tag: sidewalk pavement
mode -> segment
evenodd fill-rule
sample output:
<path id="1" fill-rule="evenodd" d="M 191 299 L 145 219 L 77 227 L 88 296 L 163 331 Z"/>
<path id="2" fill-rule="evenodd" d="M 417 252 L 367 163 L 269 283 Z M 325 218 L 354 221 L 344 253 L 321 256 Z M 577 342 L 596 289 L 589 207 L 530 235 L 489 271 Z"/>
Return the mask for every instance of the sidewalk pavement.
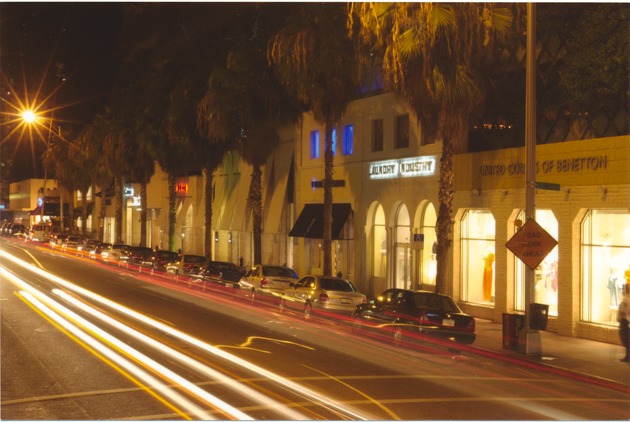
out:
<path id="1" fill-rule="evenodd" d="M 496 356 L 541 365 L 557 372 L 563 372 L 577 378 L 587 379 L 618 388 L 627 389 L 630 393 L 630 363 L 620 362 L 620 359 L 624 357 L 625 351 L 623 346 L 595 341 L 572 337 L 562 336 L 552 332 L 540 331 L 542 351 L 542 356 L 527 355 L 503 347 L 503 324 L 477 318 L 476 323 L 477 338 L 472 347 L 482 352 L 487 352 Z"/>

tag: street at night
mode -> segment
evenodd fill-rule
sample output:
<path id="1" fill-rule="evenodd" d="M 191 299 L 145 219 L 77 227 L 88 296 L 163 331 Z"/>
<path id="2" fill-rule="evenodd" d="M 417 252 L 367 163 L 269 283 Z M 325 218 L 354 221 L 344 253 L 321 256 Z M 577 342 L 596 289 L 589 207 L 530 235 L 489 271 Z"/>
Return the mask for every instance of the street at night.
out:
<path id="1" fill-rule="evenodd" d="M 467 351 L 457 352 L 425 343 L 423 348 L 401 348 L 387 342 L 355 336 L 346 321 L 317 317 L 306 320 L 300 314 L 282 313 L 269 303 L 252 304 L 230 290 L 190 288 L 187 280 L 178 280 L 68 254 L 37 243 L 2 242 L 2 419 L 371 419 L 379 420 L 444 419 L 448 420 L 627 419 L 630 402 L 627 389 L 613 389 Z"/>

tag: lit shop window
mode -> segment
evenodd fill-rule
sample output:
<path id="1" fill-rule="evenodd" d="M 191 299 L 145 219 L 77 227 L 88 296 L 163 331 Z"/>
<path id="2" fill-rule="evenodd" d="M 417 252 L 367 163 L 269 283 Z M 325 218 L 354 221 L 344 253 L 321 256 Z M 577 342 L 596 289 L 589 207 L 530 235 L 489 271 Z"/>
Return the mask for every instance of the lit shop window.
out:
<path id="1" fill-rule="evenodd" d="M 630 284 L 630 214 L 626 209 L 612 210 L 589 210 L 582 222 L 581 239 L 581 281 L 582 287 L 581 303 L 582 321 L 617 325 L 616 317 L 619 304 L 623 296 L 622 291 L 624 283 Z"/>
<path id="2" fill-rule="evenodd" d="M 347 125 L 344 127 L 344 131 L 342 143 L 342 155 L 353 155 L 354 141 L 353 125 Z"/>
<path id="3" fill-rule="evenodd" d="M 319 158 L 320 156 L 320 151 L 319 132 L 318 130 L 314 130 L 310 132 L 310 158 L 312 159 Z"/>
<path id="4" fill-rule="evenodd" d="M 387 233 L 385 225 L 385 217 L 383 207 L 379 205 L 374 218 L 373 235 L 373 277 L 385 277 L 386 273 L 387 255 Z"/>
<path id="5" fill-rule="evenodd" d="M 333 128 L 332 131 L 332 135 L 331 133 L 332 138 L 331 147 L 333 155 L 334 156 L 336 155 L 337 147 L 337 133 L 336 128 Z"/>
<path id="6" fill-rule="evenodd" d="M 545 258 L 536 269 L 534 278 L 535 290 L 534 302 L 549 305 L 549 315 L 558 316 L 558 282 L 559 278 L 558 269 L 558 247 L 556 246 Z M 514 306 L 516 310 L 525 311 L 525 299 L 526 285 L 525 281 L 526 265 L 518 257 L 514 256 L 515 262 L 515 281 L 514 285 L 515 289 L 515 301 Z M 536 211 L 536 222 L 550 235 L 558 241 L 558 223 L 552 211 L 540 209 Z M 526 220 L 524 210 L 519 215 L 518 219 L 524 224 Z"/>
<path id="7" fill-rule="evenodd" d="M 490 210 L 466 210 L 461 223 L 461 258 L 463 290 L 463 300 L 470 302 L 488 304 L 494 303 L 495 281 L 494 263 L 495 257 L 495 220 Z"/>

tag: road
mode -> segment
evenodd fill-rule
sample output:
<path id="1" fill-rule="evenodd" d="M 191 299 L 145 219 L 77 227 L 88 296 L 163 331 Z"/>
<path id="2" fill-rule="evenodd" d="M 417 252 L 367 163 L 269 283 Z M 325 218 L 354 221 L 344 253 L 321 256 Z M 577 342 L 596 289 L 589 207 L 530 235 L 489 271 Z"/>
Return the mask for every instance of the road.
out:
<path id="1" fill-rule="evenodd" d="M 29 242 L 0 241 L 1 369 L 1 419 L 151 419 L 248 419 L 507 420 L 583 419 L 592 420 L 627 420 L 630 399 L 627 394 L 531 368 L 496 360 L 476 354 L 423 344 L 418 347 L 397 347 L 389 342 L 355 335 L 347 321 L 318 317 L 305 318 L 297 313 L 281 312 L 276 306 L 250 302 L 234 294 L 237 289 L 213 288 L 201 289 L 199 285 L 87 259 Z"/>

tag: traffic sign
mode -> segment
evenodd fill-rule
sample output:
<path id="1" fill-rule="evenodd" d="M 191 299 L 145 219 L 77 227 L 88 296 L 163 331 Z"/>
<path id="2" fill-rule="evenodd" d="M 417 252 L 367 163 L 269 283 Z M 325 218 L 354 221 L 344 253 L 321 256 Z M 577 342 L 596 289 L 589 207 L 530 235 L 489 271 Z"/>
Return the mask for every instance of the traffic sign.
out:
<path id="1" fill-rule="evenodd" d="M 529 267 L 533 270 L 540 264 L 551 250 L 559 243 L 533 219 L 530 218 L 512 238 L 506 243 L 506 247 L 511 251 Z"/>

